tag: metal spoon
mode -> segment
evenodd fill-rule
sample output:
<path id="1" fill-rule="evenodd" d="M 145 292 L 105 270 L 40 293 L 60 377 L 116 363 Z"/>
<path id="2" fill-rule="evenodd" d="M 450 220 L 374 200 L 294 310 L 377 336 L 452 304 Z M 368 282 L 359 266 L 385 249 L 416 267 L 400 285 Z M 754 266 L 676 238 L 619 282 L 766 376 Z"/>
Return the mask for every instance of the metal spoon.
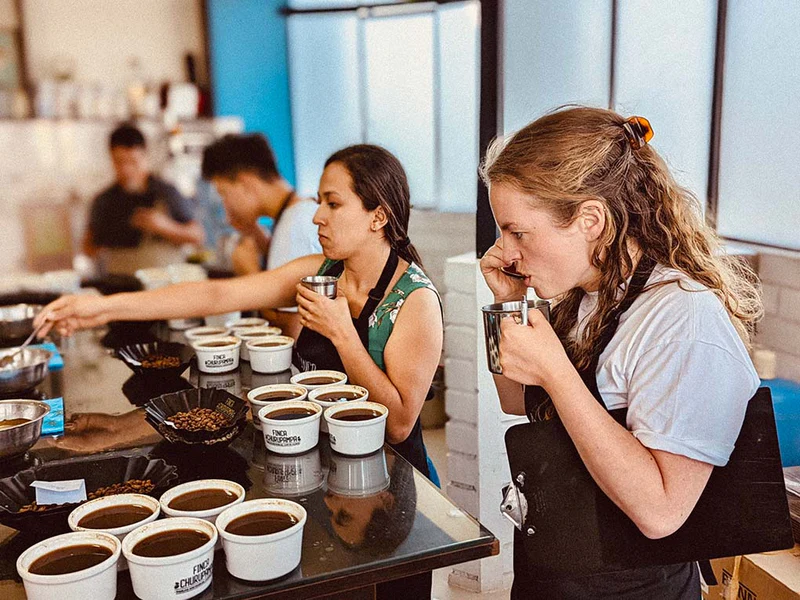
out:
<path id="1" fill-rule="evenodd" d="M 7 367 L 13 363 L 16 356 L 24 351 L 30 344 L 37 334 L 47 321 L 43 321 L 39 326 L 35 328 L 21 346 L 20 346 L 12 353 L 0 358 L 0 368 L 4 368 Z"/>
<path id="2" fill-rule="evenodd" d="M 508 267 L 501 267 L 500 270 L 503 274 L 509 277 L 517 279 L 525 279 L 525 276 L 517 272 L 515 269 L 514 263 Z"/>

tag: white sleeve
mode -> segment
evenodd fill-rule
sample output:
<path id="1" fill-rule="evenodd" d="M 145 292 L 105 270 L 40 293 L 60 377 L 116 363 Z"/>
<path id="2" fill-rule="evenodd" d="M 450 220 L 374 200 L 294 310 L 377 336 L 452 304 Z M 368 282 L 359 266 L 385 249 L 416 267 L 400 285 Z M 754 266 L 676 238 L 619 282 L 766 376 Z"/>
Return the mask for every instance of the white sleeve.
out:
<path id="1" fill-rule="evenodd" d="M 632 434 L 646 447 L 681 455 L 721 467 L 727 463 L 742 425 L 748 401 L 756 391 L 759 381 L 751 365 L 746 364 L 725 347 L 707 341 L 683 340 L 669 342 L 653 347 L 639 357 L 629 381 L 627 425 Z"/>

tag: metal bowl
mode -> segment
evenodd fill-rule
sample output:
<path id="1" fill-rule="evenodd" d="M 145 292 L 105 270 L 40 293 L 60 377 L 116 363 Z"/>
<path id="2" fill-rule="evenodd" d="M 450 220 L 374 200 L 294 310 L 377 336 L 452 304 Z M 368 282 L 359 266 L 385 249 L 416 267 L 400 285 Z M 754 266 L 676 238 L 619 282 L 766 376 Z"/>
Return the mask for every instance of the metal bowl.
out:
<path id="1" fill-rule="evenodd" d="M 0 425 L 4 421 L 14 419 L 28 419 L 28 422 L 6 428 L 0 428 L 0 460 L 15 456 L 24 453 L 37 442 L 41 433 L 42 421 L 51 408 L 44 402 L 29 400 L 2 400 L 0 404 Z"/>
<path id="2" fill-rule="evenodd" d="M 30 389 L 42 382 L 48 373 L 48 364 L 52 356 L 52 352 L 39 348 L 33 348 L 29 347 L 15 356 L 11 365 L 5 368 L 0 368 L 0 395 L 7 395 L 12 394 Z M 0 350 L 0 358 L 16 352 L 17 347 Z"/>
<path id="3" fill-rule="evenodd" d="M 35 317 L 43 308 L 41 305 L 23 304 L 15 304 L 17 305 L 0 306 L 0 340 L 4 343 L 10 344 L 15 342 L 20 343 L 27 338 L 33 330 L 33 321 Z"/>

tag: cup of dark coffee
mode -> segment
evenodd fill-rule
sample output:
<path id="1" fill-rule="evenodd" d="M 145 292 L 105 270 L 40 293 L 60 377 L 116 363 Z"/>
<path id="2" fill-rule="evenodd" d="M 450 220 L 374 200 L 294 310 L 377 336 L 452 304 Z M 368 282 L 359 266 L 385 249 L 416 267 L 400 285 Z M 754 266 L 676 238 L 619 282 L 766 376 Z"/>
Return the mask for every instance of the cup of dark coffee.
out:
<path id="1" fill-rule="evenodd" d="M 128 562 L 134 594 L 143 600 L 160 600 L 174 598 L 190 598 L 204 591 L 212 582 L 214 550 L 218 537 L 217 530 L 214 525 L 203 519 L 182 517 L 160 520 L 141 526 L 129 534 L 122 543 L 122 551 Z"/>
<path id="2" fill-rule="evenodd" d="M 311 276 L 302 278 L 301 282 L 303 286 L 319 294 L 327 297 L 333 299 L 337 298 L 338 280 L 336 277 L 328 276 Z"/>
<path id="3" fill-rule="evenodd" d="M 316 446 L 319 440 L 319 425 L 322 414 L 322 408 L 315 403 L 307 401 L 286 400 L 278 403 L 274 406 L 267 406 L 259 410 L 258 417 L 261 422 L 265 443 L 268 450 L 280 454 L 298 454 L 304 452 Z"/>
<path id="4" fill-rule="evenodd" d="M 260 421 L 257 416 L 259 411 L 266 406 L 274 406 L 276 402 L 280 402 L 290 400 L 305 400 L 307 395 L 307 390 L 303 386 L 292 384 L 272 384 L 259 387 L 253 389 L 247 394 L 247 398 L 250 404 L 253 417 L 253 424 L 255 428 L 260 430 L 262 426 Z"/>
<path id="5" fill-rule="evenodd" d="M 111 600 L 116 597 L 117 571 L 116 565 L 120 555 L 121 543 L 115 536 L 101 531 L 80 531 L 52 537 L 33 545 L 20 555 L 16 564 L 17 570 L 23 581 L 28 600 L 45 600 L 53 598 L 90 598 L 98 600 Z"/>
<path id="6" fill-rule="evenodd" d="M 187 482 L 170 489 L 161 496 L 160 503 L 162 512 L 169 517 L 189 517 L 200 518 L 214 523 L 218 515 L 231 505 L 243 502 L 245 495 L 245 490 L 239 483 L 222 479 L 205 479 L 197 481 Z"/>
<path id="7" fill-rule="evenodd" d="M 357 456 L 369 454 L 380 449 L 384 443 L 385 428 L 389 410 L 381 404 L 367 401 L 360 401 L 353 404 L 347 403 L 339 404 L 325 410 L 324 417 L 328 425 L 330 445 L 332 450 L 345 455 Z"/>
<path id="8" fill-rule="evenodd" d="M 250 581 L 266 581 L 286 575 L 300 563 L 301 557 L 303 531 L 307 516 L 306 511 L 301 505 L 289 500 L 273 498 L 252 500 L 228 509 L 220 515 L 217 524 L 225 552 L 227 570 L 235 577 Z"/>
<path id="9" fill-rule="evenodd" d="M 368 401 L 369 393 L 367 389 L 361 386 L 349 384 L 337 384 L 335 385 L 321 387 L 310 390 L 308 394 L 308 399 L 320 405 L 323 410 L 342 402 Z M 321 433 L 328 433 L 327 421 L 323 418 L 321 422 Z"/>
<path id="10" fill-rule="evenodd" d="M 160 514 L 160 502 L 153 497 L 142 494 L 118 494 L 95 499 L 80 505 L 69 514 L 68 523 L 71 530 L 76 531 L 101 531 L 113 535 L 123 542 L 127 534 L 142 525 L 156 520 Z M 123 570 L 127 568 L 127 561 L 121 556 L 117 564 L 118 570 Z"/>

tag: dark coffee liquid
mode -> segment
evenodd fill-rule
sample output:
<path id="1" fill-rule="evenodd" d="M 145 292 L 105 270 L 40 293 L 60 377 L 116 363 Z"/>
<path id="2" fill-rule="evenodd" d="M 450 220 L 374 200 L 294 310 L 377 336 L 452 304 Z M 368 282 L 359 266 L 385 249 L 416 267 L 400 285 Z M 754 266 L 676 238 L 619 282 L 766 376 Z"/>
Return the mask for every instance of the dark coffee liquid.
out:
<path id="1" fill-rule="evenodd" d="M 0 421 L 0 430 L 4 430 L 24 424 L 30 422 L 30 419 L 20 418 L 14 419 L 8 419 Z"/>
<path id="2" fill-rule="evenodd" d="M 193 335 L 197 336 L 217 336 L 222 335 L 226 332 L 223 330 L 213 330 L 215 331 L 210 331 L 198 332 Z"/>
<path id="3" fill-rule="evenodd" d="M 277 420 L 295 420 L 305 418 L 316 414 L 316 411 L 308 408 L 293 407 L 279 410 L 276 410 L 265 415 L 265 418 Z"/>
<path id="4" fill-rule="evenodd" d="M 358 399 L 363 397 L 363 395 L 356 392 L 330 392 L 318 395 L 316 398 L 319 400 L 331 402 L 337 402 L 345 400 L 353 400 Z"/>
<path id="5" fill-rule="evenodd" d="M 233 326 L 235 329 L 246 328 L 259 327 L 263 325 L 256 323 L 245 323 L 243 324 L 236 324 Z"/>
<path id="6" fill-rule="evenodd" d="M 147 518 L 153 514 L 153 510 L 146 506 L 130 504 L 132 505 L 123 505 L 111 506 L 94 511 L 81 518 L 77 525 L 81 527 L 93 529 L 111 529 L 131 525 Z"/>
<path id="7" fill-rule="evenodd" d="M 356 408 L 347 410 L 337 413 L 331 417 L 334 419 L 345 421 L 364 421 L 376 418 L 381 416 L 381 413 L 372 409 L 367 409 Z"/>
<path id="8" fill-rule="evenodd" d="M 228 533 L 245 536 L 255 536 L 271 534 L 279 532 L 289 528 L 299 521 L 294 515 L 279 511 L 260 511 L 241 516 L 231 521 L 225 529 Z"/>
<path id="9" fill-rule="evenodd" d="M 278 391 L 274 391 L 272 392 L 266 392 L 258 395 L 254 398 L 260 401 L 276 401 L 289 400 L 294 399 L 300 397 L 292 392 Z"/>
<path id="10" fill-rule="evenodd" d="M 328 384 L 338 383 L 341 379 L 328 376 L 318 376 L 316 377 L 311 377 L 303 378 L 300 382 L 301 384 L 314 385 L 330 385 Z"/>
<path id="11" fill-rule="evenodd" d="M 273 341 L 269 342 L 260 342 L 253 345 L 260 348 L 262 348 L 283 346 L 287 346 L 289 345 L 285 342 L 276 341 Z"/>
<path id="12" fill-rule="evenodd" d="M 35 560 L 28 569 L 30 573 L 38 575 L 61 575 L 80 571 L 94 566 L 104 561 L 112 555 L 112 551 L 103 546 L 91 544 L 64 547 L 54 550 Z"/>
<path id="13" fill-rule="evenodd" d="M 225 341 L 219 341 L 217 342 L 210 342 L 204 343 L 203 342 L 202 347 L 226 347 L 228 346 L 233 347 L 234 345 L 233 343 Z"/>
<path id="14" fill-rule="evenodd" d="M 231 503 L 237 499 L 238 495 L 225 489 L 217 488 L 209 488 L 192 491 L 182 494 L 171 500 L 168 505 L 170 509 L 185 511 L 203 511 L 221 507 Z"/>
<path id="15" fill-rule="evenodd" d="M 201 531 L 185 529 L 165 531 L 146 537 L 135 545 L 132 551 L 136 555 L 144 557 L 164 557 L 177 555 L 189 552 L 201 547 L 210 540 L 209 536 Z"/>

